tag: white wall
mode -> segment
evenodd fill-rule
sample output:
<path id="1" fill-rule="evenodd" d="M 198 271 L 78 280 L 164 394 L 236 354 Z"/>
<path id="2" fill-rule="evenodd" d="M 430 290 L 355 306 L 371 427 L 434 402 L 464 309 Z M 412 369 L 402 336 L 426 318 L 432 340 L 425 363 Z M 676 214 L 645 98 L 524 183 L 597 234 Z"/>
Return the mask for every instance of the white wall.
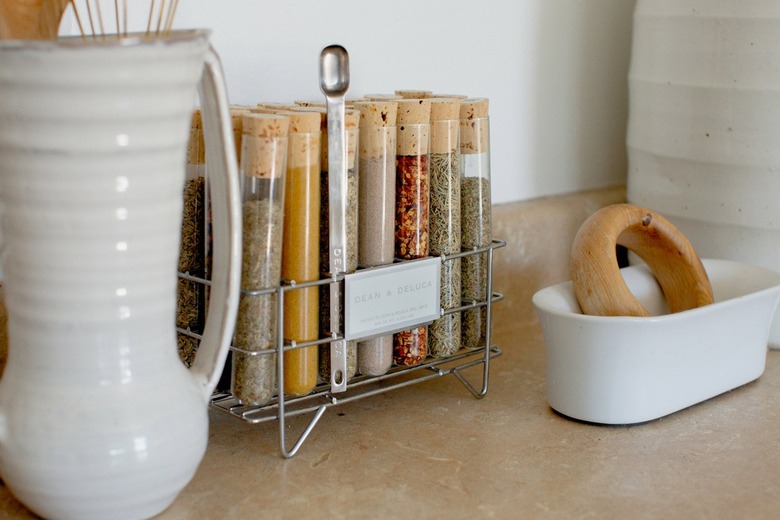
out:
<path id="1" fill-rule="evenodd" d="M 353 97 L 401 88 L 434 90 L 443 93 L 462 93 L 491 99 L 493 199 L 497 203 L 620 184 L 625 181 L 626 159 L 624 140 L 627 109 L 626 79 L 630 50 L 631 19 L 635 0 L 291 0 L 274 2 L 261 0 L 179 0 L 175 28 L 207 27 L 213 29 L 213 43 L 222 58 L 232 103 L 251 104 L 264 100 L 322 99 L 318 88 L 317 67 L 319 51 L 327 44 L 340 43 L 350 51 Z M 146 27 L 147 0 L 128 0 L 129 10 L 136 18 L 131 27 Z M 113 14 L 113 0 L 103 10 Z"/>

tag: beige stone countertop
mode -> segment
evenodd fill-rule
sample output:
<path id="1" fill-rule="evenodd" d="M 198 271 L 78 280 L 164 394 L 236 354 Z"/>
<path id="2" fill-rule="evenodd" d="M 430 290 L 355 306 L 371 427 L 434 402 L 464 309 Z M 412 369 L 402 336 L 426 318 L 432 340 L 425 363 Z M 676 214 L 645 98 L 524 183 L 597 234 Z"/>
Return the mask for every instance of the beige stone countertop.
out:
<path id="1" fill-rule="evenodd" d="M 539 328 L 523 319 L 498 325 L 496 339 L 505 354 L 493 361 L 489 395 L 477 401 L 451 376 L 328 410 L 294 459 L 285 460 L 279 456 L 277 423 L 251 425 L 212 409 L 209 449 L 195 477 L 161 519 L 282 518 L 707 518 L 776 518 L 780 507 L 780 351 L 769 352 L 766 373 L 755 382 L 652 423 L 626 427 L 606 427 L 578 423 L 557 415 L 545 403 L 544 352 Z M 6 488 L 0 488 L 0 518 L 32 518 L 10 497 Z M 290 429 L 299 432 L 300 421 L 293 421 Z"/>
<path id="2" fill-rule="evenodd" d="M 522 218 L 516 220 L 515 208 L 496 208 L 496 234 L 511 244 L 497 256 L 494 288 L 508 297 L 495 306 L 494 341 L 505 353 L 491 362 L 489 394 L 478 401 L 452 375 L 328 409 L 296 456 L 285 460 L 278 452 L 278 423 L 252 425 L 212 408 L 209 447 L 196 476 L 160 519 L 265 518 L 687 518 L 776 518 L 780 507 L 780 351 L 769 351 L 765 372 L 757 381 L 659 420 L 635 426 L 603 426 L 580 423 L 558 415 L 546 403 L 544 340 L 528 295 L 564 275 L 554 269 L 538 275 L 538 263 L 544 263 L 545 251 L 530 253 L 525 247 L 539 230 L 537 217 L 564 230 L 567 238 L 582 217 L 575 215 L 570 222 L 551 223 L 546 216 L 560 204 L 571 206 L 572 200 L 549 200 L 543 211 L 527 206 L 520 207 Z M 0 518 L 32 517 L 0 486 Z M 613 192 L 583 202 L 582 214 L 621 195 Z M 290 440 L 299 434 L 308 417 L 288 421 Z M 475 384 L 481 382 L 479 371 L 471 367 L 466 373 Z"/>
<path id="3" fill-rule="evenodd" d="M 213 411 L 209 450 L 194 480 L 161 518 L 578 518 L 776 518 L 780 507 L 780 352 L 769 352 L 766 372 L 758 381 L 655 422 L 626 427 L 608 427 L 578 423 L 558 415 L 546 405 L 543 342 L 538 326 L 523 318 L 497 323 L 496 341 L 506 353 L 493 362 L 489 394 L 477 401 L 451 376 L 328 410 L 294 459 L 282 460 L 277 450 L 277 424 L 248 425 L 221 412 Z M 295 422 L 290 430 L 299 431 L 301 422 Z"/>

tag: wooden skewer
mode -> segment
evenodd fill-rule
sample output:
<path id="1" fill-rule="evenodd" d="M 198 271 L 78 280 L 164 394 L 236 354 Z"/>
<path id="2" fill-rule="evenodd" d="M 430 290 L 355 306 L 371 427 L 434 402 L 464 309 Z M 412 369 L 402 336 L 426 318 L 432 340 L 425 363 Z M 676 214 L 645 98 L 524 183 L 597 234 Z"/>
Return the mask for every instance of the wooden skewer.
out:
<path id="1" fill-rule="evenodd" d="M 149 12 L 148 22 L 147 25 L 146 36 L 149 36 L 151 31 L 152 21 L 154 10 L 155 0 L 151 0 L 151 4 Z"/>
<path id="2" fill-rule="evenodd" d="M 170 6 L 167 17 L 165 27 L 165 33 L 168 34 L 171 32 L 173 23 L 177 9 L 179 4 L 179 0 L 172 0 Z"/>
<path id="3" fill-rule="evenodd" d="M 157 18 L 156 35 L 160 34 L 161 25 L 163 20 L 163 16 L 165 11 L 165 8 L 166 0 L 162 0 L 160 6 L 159 14 Z"/>
<path id="4" fill-rule="evenodd" d="M 85 33 L 78 10 L 75 5 L 74 0 L 69 0 L 69 4 L 70 3 L 72 7 L 72 11 L 76 20 L 80 33 L 81 36 L 84 37 Z"/>
<path id="5" fill-rule="evenodd" d="M 86 4 L 88 19 L 92 36 L 94 37 L 95 35 L 95 27 L 94 20 L 92 15 L 92 11 L 91 7 L 90 0 L 86 0 Z"/>
<path id="6" fill-rule="evenodd" d="M 118 1 L 120 0 L 114 0 L 115 13 L 116 29 L 116 34 L 121 34 L 120 23 L 120 13 Z"/>

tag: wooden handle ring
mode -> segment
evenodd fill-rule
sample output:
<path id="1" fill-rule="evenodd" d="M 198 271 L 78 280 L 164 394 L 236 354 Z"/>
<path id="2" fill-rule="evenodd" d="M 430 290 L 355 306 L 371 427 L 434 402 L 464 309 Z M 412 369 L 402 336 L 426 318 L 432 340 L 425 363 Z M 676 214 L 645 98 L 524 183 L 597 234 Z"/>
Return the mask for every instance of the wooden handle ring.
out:
<path id="1" fill-rule="evenodd" d="M 609 316 L 651 316 L 630 291 L 620 273 L 616 256 L 616 245 L 621 245 L 632 251 L 645 261 L 660 285 L 672 313 L 691 309 L 713 303 L 714 299 L 709 279 L 700 259 L 689 241 L 673 224 L 657 213 L 631 204 L 615 204 L 601 209 L 589 217 L 581 226 L 574 240 L 571 255 L 571 271 L 574 293 L 583 313 L 588 315 Z"/>

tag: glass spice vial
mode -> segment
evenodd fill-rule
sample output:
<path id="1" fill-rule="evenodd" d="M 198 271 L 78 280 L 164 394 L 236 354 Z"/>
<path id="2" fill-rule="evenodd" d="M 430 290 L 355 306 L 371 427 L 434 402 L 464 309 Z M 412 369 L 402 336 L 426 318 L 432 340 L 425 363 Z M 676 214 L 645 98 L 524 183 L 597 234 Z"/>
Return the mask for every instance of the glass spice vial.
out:
<path id="1" fill-rule="evenodd" d="M 205 257 L 205 192 L 206 188 L 205 165 L 205 148 L 201 115 L 200 110 L 195 110 L 192 115 L 188 145 L 186 173 L 183 194 L 182 228 L 180 238 L 180 255 L 178 265 L 179 272 L 199 277 L 204 277 Z M 177 284 L 177 310 L 176 323 L 177 327 L 194 332 L 200 332 L 204 309 L 204 288 L 199 282 L 179 278 Z M 177 332 L 178 351 L 181 359 L 187 367 L 192 365 L 198 346 L 198 341 L 195 337 Z"/>
<path id="2" fill-rule="evenodd" d="M 344 122 L 347 140 L 347 168 L 346 191 L 347 198 L 346 213 L 346 245 L 345 274 L 356 272 L 358 262 L 358 166 L 357 157 L 359 112 L 346 109 Z M 320 269 L 323 274 L 329 273 L 330 229 L 329 176 L 327 132 L 327 109 L 320 107 L 303 107 L 299 110 L 318 112 L 321 116 L 321 203 L 320 238 Z M 341 302 L 331 302 L 329 285 L 320 285 L 320 327 L 322 335 L 327 336 L 335 332 L 343 332 L 343 323 L 337 324 L 334 331 L 331 325 L 331 305 L 341 305 Z M 320 377 L 325 381 L 330 381 L 331 373 L 330 343 L 320 345 L 319 354 Z M 353 379 L 357 372 L 357 341 L 351 340 L 346 342 L 347 369 L 346 380 Z"/>
<path id="3" fill-rule="evenodd" d="M 289 119 L 284 116 L 268 114 L 246 114 L 242 116 L 241 162 L 243 239 L 242 244 L 242 291 L 239 302 L 232 355 L 231 392 L 241 404 L 258 406 L 266 404 L 276 394 L 277 378 L 276 350 L 278 337 L 277 323 L 278 307 L 278 292 L 261 292 L 274 289 L 279 285 L 281 276 L 284 202 L 284 177 L 286 165 Z"/>
<path id="4" fill-rule="evenodd" d="M 445 98 L 431 98 L 430 183 L 430 250 L 432 255 L 452 255 L 461 252 L 461 222 L 460 121 L 460 103 L 457 99 Z M 429 348 L 430 354 L 437 357 L 445 357 L 453 355 L 461 348 L 461 313 L 454 312 L 442 316 L 430 324 L 428 332 Z M 442 310 L 449 310 L 461 305 L 461 267 L 460 258 L 453 258 L 442 261 L 440 279 L 440 302 Z"/>
<path id="5" fill-rule="evenodd" d="M 203 277 L 211 281 L 212 263 L 213 239 L 210 185 L 206 182 L 205 186 L 204 203 L 205 218 L 204 231 L 204 272 Z M 240 144 L 241 140 L 242 114 L 248 111 L 247 108 L 236 105 L 231 105 L 229 109 L 233 134 L 234 147 L 238 164 L 240 164 L 241 154 Z M 202 313 L 205 317 L 206 307 L 210 298 L 210 285 L 206 285 L 202 287 L 204 295 L 201 299 L 203 307 Z M 229 373 L 230 364 L 226 364 L 226 369 L 223 371 L 222 378 L 218 384 L 218 388 L 224 388 L 222 382 Z M 209 177 L 208 168 L 205 172 L 206 179 Z M 230 353 L 228 357 L 233 356 Z"/>
<path id="6" fill-rule="evenodd" d="M 395 222 L 395 256 L 401 259 L 414 259 L 427 257 L 429 253 L 429 160 L 430 114 L 431 101 L 426 99 L 398 100 L 396 156 L 396 199 Z"/>
<path id="7" fill-rule="evenodd" d="M 397 103 L 389 101 L 364 101 L 355 103 L 355 109 L 360 112 L 359 135 L 359 156 L 358 237 L 358 265 L 362 267 L 372 267 L 391 264 L 394 260 L 395 245 L 396 125 Z"/>
<path id="8" fill-rule="evenodd" d="M 429 253 L 429 150 L 431 101 L 427 99 L 406 99 L 398 101 L 396 157 L 395 253 L 397 258 L 406 259 L 425 258 Z M 394 335 L 394 362 L 399 365 L 412 366 L 419 364 L 427 357 L 427 326 L 422 326 L 414 329 L 400 332 Z"/>
<path id="9" fill-rule="evenodd" d="M 286 115 L 290 120 L 285 181 L 283 238 L 282 249 L 282 278 L 300 283 L 315 281 L 320 278 L 319 261 L 320 189 L 320 116 L 316 113 L 296 111 L 278 111 L 278 115 Z M 319 339 L 319 294 L 316 286 L 289 290 L 284 292 L 283 317 L 284 339 L 298 343 L 313 341 Z M 317 385 L 318 363 L 318 350 L 315 345 L 287 350 L 284 355 L 284 393 L 293 396 L 308 395 Z"/>
<path id="10" fill-rule="evenodd" d="M 397 103 L 390 101 L 360 101 L 353 106 L 360 112 L 359 135 L 359 185 L 358 208 L 358 264 L 364 268 L 392 264 L 394 260 L 395 216 L 395 173 Z M 378 376 L 387 373 L 393 362 L 393 334 L 387 334 L 358 342 L 358 372 L 368 376 Z"/>
<path id="11" fill-rule="evenodd" d="M 461 153 L 462 167 L 461 190 L 461 213 L 462 247 L 466 250 L 487 247 L 492 243 L 492 221 L 491 212 L 489 131 L 488 100 L 484 98 L 472 98 L 461 101 Z M 465 302 L 484 302 L 491 296 L 487 294 L 487 254 L 483 253 L 462 257 L 462 297 Z M 484 342 L 486 334 L 487 310 L 485 306 L 463 311 L 462 322 L 462 342 L 466 348 L 479 348 Z"/>

